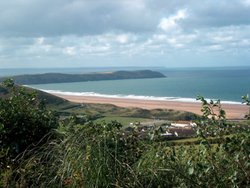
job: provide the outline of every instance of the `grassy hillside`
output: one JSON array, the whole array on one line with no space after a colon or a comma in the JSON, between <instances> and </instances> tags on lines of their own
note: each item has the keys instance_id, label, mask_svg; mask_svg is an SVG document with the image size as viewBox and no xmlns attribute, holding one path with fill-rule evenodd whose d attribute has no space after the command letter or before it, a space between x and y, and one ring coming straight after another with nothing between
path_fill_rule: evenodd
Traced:
<instances>
[{"instance_id":1,"label":"grassy hillside","mask_svg":"<svg viewBox=\"0 0 250 188\"><path fill-rule=\"evenodd\" d=\"M10 77L18 84L37 84L56 83L77 82L90 81L109 80L130 79L154 78L161 78L166 76L162 74L162 73L154 71L148 70L140 70L136 71L120 71L112 72L100 73L78 74L73 74L51 73L40 74L28 75L21 75ZM0 78L0 82L6 79L6 77L4 78Z\"/></svg>"},{"instance_id":2,"label":"grassy hillside","mask_svg":"<svg viewBox=\"0 0 250 188\"><path fill-rule=\"evenodd\" d=\"M22 86L18 86L17 84L16 89L24 89L29 92L31 93L34 92L37 94L38 99L45 102L45 104L52 106L61 105L65 105L69 103L67 100L60 98L45 92L37 90ZM9 96L9 91L8 89L4 87L0 84L0 97L4 97L2 98Z\"/></svg>"},{"instance_id":3,"label":"grassy hillside","mask_svg":"<svg viewBox=\"0 0 250 188\"><path fill-rule=\"evenodd\" d=\"M61 98L42 91L37 90L29 88L22 86L15 86L18 88L24 88L28 91L37 93L38 100L43 100L47 106L47 107L56 112L61 116L65 117L69 116L73 114L81 116L85 116L86 115L92 119L109 120L121 120L121 123L129 124L132 120L135 121L148 121L149 119L154 120L173 120L171 121L180 120L192 120L196 118L196 115L192 113L180 111L176 111L169 109L157 109L151 110L136 108L124 108L109 104L81 104L73 103ZM8 90L0 85L0 97L4 97L8 96Z\"/></svg>"}]
</instances>

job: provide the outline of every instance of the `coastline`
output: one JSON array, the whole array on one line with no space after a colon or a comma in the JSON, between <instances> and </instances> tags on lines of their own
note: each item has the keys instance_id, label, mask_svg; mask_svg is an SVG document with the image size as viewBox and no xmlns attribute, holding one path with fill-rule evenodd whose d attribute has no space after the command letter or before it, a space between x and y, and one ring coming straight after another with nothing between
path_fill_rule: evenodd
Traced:
<instances>
[{"instance_id":1,"label":"coastline","mask_svg":"<svg viewBox=\"0 0 250 188\"><path fill-rule=\"evenodd\" d=\"M190 112L201 115L202 114L201 109L201 103L199 102L188 102L174 101L170 101L164 100L166 101L158 100L151 100L127 98L117 98L98 96L85 96L69 95L50 92L50 94L60 97L72 102L81 103L107 104L112 104L121 107L126 107L131 108L133 107L147 109L171 109L181 111L185 111ZM226 111L226 115L227 119L243 119L245 115L246 115L248 111L248 107L246 105L238 104L232 104L224 103L226 104L222 104L222 108Z\"/></svg>"}]
</instances>

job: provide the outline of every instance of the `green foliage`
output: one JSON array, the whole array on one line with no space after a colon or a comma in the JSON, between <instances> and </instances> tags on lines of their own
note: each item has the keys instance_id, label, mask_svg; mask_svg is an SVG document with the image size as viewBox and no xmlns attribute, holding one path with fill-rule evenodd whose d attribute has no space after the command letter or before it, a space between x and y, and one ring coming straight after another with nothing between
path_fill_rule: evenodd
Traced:
<instances>
[{"instance_id":1,"label":"green foliage","mask_svg":"<svg viewBox=\"0 0 250 188\"><path fill-rule=\"evenodd\" d=\"M247 115L246 116L247 119L250 119L250 102L249 95L244 95L246 96L242 96L243 104L245 104L249 106L249 111Z\"/></svg>"},{"instance_id":2,"label":"green foliage","mask_svg":"<svg viewBox=\"0 0 250 188\"><path fill-rule=\"evenodd\" d=\"M243 129L238 129L234 124L234 127L226 121L225 113L221 108L220 101L207 101L202 97L197 98L202 101L202 108L203 114L200 120L197 121L197 135L200 139L200 143L187 146L173 146L168 143L158 143L153 145L149 151L142 156L138 163L136 170L140 183L146 187L250 187L250 137L249 128Z\"/></svg>"},{"instance_id":3,"label":"green foliage","mask_svg":"<svg viewBox=\"0 0 250 188\"><path fill-rule=\"evenodd\" d=\"M197 121L197 140L188 144L176 143L165 141L159 141L157 135L159 135L159 130L153 130L149 137L145 136L135 128L129 132L124 132L121 128L122 125L116 121L108 123L104 122L94 123L82 117L72 117L67 124L63 124L57 129L59 136L40 147L27 151L23 156L18 159L18 164L17 168L11 168L5 171L6 172L3 176L7 183L3 186L36 187L140 187L138 188L151 187L250 187L250 137L249 128L245 127L238 127L238 124L228 122L224 111L221 107L220 101L211 101L209 102L202 97L197 97L202 103L202 110L203 114ZM1 124L0 129L4 128Z\"/></svg>"},{"instance_id":4,"label":"green foliage","mask_svg":"<svg viewBox=\"0 0 250 188\"><path fill-rule=\"evenodd\" d=\"M228 124L226 121L226 114L224 110L222 109L220 101L221 100L215 101L212 100L209 102L199 95L196 99L201 101L202 103L202 107L201 112L202 110L203 114L199 121L197 122L198 124L197 131L197 135L206 140L206 137L210 136L213 137L219 137L224 135L227 134L228 128Z\"/></svg>"},{"instance_id":5,"label":"green foliage","mask_svg":"<svg viewBox=\"0 0 250 188\"><path fill-rule=\"evenodd\" d=\"M61 111L70 113L79 114L89 115L93 117L95 117L91 120L103 117L107 117L108 118L113 117L113 119L120 118L126 118L124 117L131 118L140 118L153 119L151 120L158 119L171 120L175 121L180 120L194 120L198 117L196 115L192 113L179 111L175 111L170 109L154 109L150 110L137 108L127 108L119 107L114 105L106 104L85 104L77 105L75 104L71 106L67 106L63 109L58 109Z\"/></svg>"},{"instance_id":6,"label":"green foliage","mask_svg":"<svg viewBox=\"0 0 250 188\"><path fill-rule=\"evenodd\" d=\"M140 183L148 187L247 187L250 183L249 174L250 170L249 161L249 141L241 145L235 146L229 151L223 146L213 145L210 149L205 145L175 146L175 147L164 144L153 147L150 152L143 156L138 164L137 170L137 174L139 174ZM234 142L239 141L243 141L239 138L234 140ZM249 135L243 139L245 140L249 139Z\"/></svg>"},{"instance_id":7,"label":"green foliage","mask_svg":"<svg viewBox=\"0 0 250 188\"><path fill-rule=\"evenodd\" d=\"M43 103L38 101L35 93L29 93L23 87L14 86L14 82L11 80L5 80L2 85L9 91L8 96L4 98L0 98L0 167L5 168L13 162L13 159L29 147L33 147L38 144L41 139L53 129L57 127L58 123L57 120L51 111L47 111Z\"/></svg>"},{"instance_id":8,"label":"green foliage","mask_svg":"<svg viewBox=\"0 0 250 188\"><path fill-rule=\"evenodd\" d=\"M131 135L127 138L122 135L120 131L121 126L122 125L115 121L109 123L96 124L90 123L83 125L75 125L74 127L60 126L61 140L51 142L45 145L37 151L30 151L34 154L27 160L19 159L21 160L19 168L14 171L18 173L12 176L12 180L21 186L30 187L44 186L53 187L106 187L123 186L128 185L134 181L133 171L131 166L140 156L142 152L138 137Z\"/></svg>"}]
</instances>

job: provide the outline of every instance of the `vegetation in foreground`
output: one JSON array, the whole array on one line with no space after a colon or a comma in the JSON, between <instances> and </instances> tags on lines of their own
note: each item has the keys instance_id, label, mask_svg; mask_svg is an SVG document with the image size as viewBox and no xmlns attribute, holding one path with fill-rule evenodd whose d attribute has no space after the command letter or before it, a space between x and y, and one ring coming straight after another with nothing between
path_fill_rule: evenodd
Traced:
<instances>
[{"instance_id":1,"label":"vegetation in foreground","mask_svg":"<svg viewBox=\"0 0 250 188\"><path fill-rule=\"evenodd\" d=\"M197 119L197 141L186 144L161 140L157 130L150 131L147 137L141 138L140 133L134 128L129 134L125 134L121 124L116 121L112 121L108 123L88 121L80 122L74 117L67 121L60 122L56 116L41 103L37 101L35 95L30 94L23 90L16 90L11 81L7 81L3 84L13 93L8 97L0 99L0 183L0 187L246 187L250 186L250 144L249 121L246 121L244 126L227 122L225 114L218 101L207 102L204 98L199 97L203 104L203 116ZM249 105L249 100L245 96L244 101ZM22 144L21 150L17 149Z\"/></svg>"}]
</instances>

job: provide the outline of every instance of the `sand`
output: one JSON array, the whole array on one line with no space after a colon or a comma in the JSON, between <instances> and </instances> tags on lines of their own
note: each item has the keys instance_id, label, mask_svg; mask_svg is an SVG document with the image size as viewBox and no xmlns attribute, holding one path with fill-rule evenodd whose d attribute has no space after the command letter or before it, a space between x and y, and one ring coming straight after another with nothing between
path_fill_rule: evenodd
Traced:
<instances>
[{"instance_id":1,"label":"sand","mask_svg":"<svg viewBox=\"0 0 250 188\"><path fill-rule=\"evenodd\" d=\"M54 94L52 92L52 94L65 99L72 102L81 103L85 103L106 104L112 104L121 107L134 107L146 109L170 109L182 111L192 112L196 114L202 114L201 109L201 103L197 102L188 102L170 101L148 100L139 99L117 98L96 97L94 96L74 96L70 95ZM239 104L222 104L223 109L226 111L226 115L228 119L243 119L246 114L247 114L249 109L247 106Z\"/></svg>"}]
</instances>

